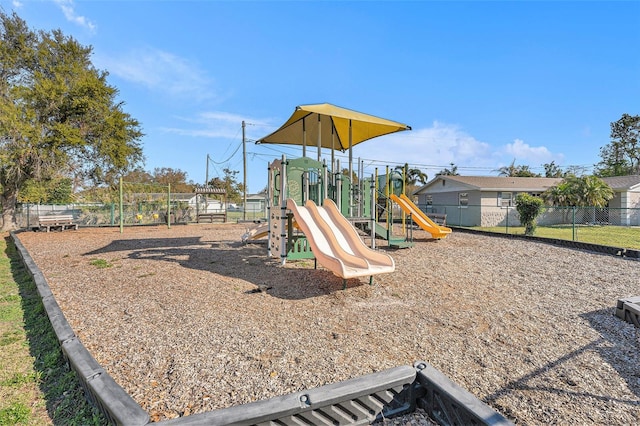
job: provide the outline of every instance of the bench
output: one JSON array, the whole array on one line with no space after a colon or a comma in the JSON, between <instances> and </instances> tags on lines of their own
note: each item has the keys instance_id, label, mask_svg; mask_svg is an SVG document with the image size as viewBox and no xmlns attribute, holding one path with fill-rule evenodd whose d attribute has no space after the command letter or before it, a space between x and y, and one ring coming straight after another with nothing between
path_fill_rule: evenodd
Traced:
<instances>
[{"instance_id":1,"label":"bench","mask_svg":"<svg viewBox=\"0 0 640 426\"><path fill-rule=\"evenodd\" d=\"M226 213L202 213L197 215L197 223L200 223L202 221L207 220L211 223L213 223L214 219L219 220L225 224L227 220Z\"/></svg>"},{"instance_id":2,"label":"bench","mask_svg":"<svg viewBox=\"0 0 640 426\"><path fill-rule=\"evenodd\" d=\"M427 215L431 220L437 224L442 226L446 226L446 214L432 213L427 213Z\"/></svg>"},{"instance_id":3,"label":"bench","mask_svg":"<svg viewBox=\"0 0 640 426\"><path fill-rule=\"evenodd\" d=\"M38 220L38 229L42 230L46 229L46 232L50 232L51 228L58 228L62 231L66 229L78 229L77 223L74 223L73 215L69 214L67 215L54 215L40 216Z\"/></svg>"}]
</instances>

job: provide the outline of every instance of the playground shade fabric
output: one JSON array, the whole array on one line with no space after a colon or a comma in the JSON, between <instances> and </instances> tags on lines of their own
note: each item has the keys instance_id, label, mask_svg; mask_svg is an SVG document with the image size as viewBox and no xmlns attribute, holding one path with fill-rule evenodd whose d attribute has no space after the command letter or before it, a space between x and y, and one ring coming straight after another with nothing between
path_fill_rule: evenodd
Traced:
<instances>
[{"instance_id":1,"label":"playground shade fabric","mask_svg":"<svg viewBox=\"0 0 640 426\"><path fill-rule=\"evenodd\" d=\"M318 146L318 138L322 148L337 149L343 152L357 144L376 137L400 131L412 129L409 125L366 114L329 104L318 104L297 106L293 114L278 130L263 138L259 139L256 143L285 144L312 146Z\"/></svg>"}]
</instances>

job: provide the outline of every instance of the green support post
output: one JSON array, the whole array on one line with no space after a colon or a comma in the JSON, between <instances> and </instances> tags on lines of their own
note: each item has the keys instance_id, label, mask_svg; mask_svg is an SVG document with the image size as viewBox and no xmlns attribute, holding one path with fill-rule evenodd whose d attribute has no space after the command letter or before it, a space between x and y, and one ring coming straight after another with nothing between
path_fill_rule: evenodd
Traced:
<instances>
[{"instance_id":1,"label":"green support post","mask_svg":"<svg viewBox=\"0 0 640 426\"><path fill-rule=\"evenodd\" d=\"M171 193L170 182L168 185L168 198L167 213L168 211L167 217L167 221L168 229L172 228L171 227L171 204L170 197Z\"/></svg>"},{"instance_id":2,"label":"green support post","mask_svg":"<svg viewBox=\"0 0 640 426\"><path fill-rule=\"evenodd\" d=\"M119 187L120 191L119 203L120 203L119 209L120 217L120 233L123 233L123 220L124 220L123 216L124 212L123 205L123 184L122 177L120 177Z\"/></svg>"}]
</instances>

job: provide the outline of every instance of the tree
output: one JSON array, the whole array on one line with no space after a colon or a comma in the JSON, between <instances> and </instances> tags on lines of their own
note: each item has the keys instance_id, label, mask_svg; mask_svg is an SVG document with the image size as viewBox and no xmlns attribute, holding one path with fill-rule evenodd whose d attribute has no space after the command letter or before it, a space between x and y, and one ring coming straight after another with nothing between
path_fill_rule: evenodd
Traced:
<instances>
[{"instance_id":1,"label":"tree","mask_svg":"<svg viewBox=\"0 0 640 426\"><path fill-rule=\"evenodd\" d=\"M573 182L572 182L575 176L570 176L558 184L548 189L541 195L543 200L549 205L565 207L570 206L575 206L577 202L577 195L574 190Z\"/></svg>"},{"instance_id":2,"label":"tree","mask_svg":"<svg viewBox=\"0 0 640 426\"><path fill-rule=\"evenodd\" d=\"M235 171L228 168L223 169L224 176L223 178L215 177L208 182L208 185L214 188L226 190L227 201L237 203L242 201L243 197L242 196L244 192L244 184L237 182L236 176L240 171Z\"/></svg>"},{"instance_id":3,"label":"tree","mask_svg":"<svg viewBox=\"0 0 640 426\"><path fill-rule=\"evenodd\" d=\"M18 197L19 203L37 203L60 204L66 204L74 201L74 196L72 188L72 180L67 177L58 177L50 179L29 179L24 185Z\"/></svg>"},{"instance_id":4,"label":"tree","mask_svg":"<svg viewBox=\"0 0 640 426\"><path fill-rule=\"evenodd\" d=\"M142 149L139 140L143 135L136 120L123 111L123 104L115 101L118 91L107 83L107 73L94 68L90 59L92 48L82 46L71 37L65 37L60 30L33 32L15 13L9 16L0 10L0 203L2 207L2 230L14 229L16 225L15 208L19 194L29 180L45 180L64 174L75 179L79 177L97 183L113 183L119 175L123 174L142 161Z\"/></svg>"},{"instance_id":5,"label":"tree","mask_svg":"<svg viewBox=\"0 0 640 426\"><path fill-rule=\"evenodd\" d=\"M628 114L623 114L619 120L611 123L610 142L600 149L600 156L602 159L596 166L595 174L601 177L620 176L628 175L640 174L640 115L632 116Z\"/></svg>"},{"instance_id":6,"label":"tree","mask_svg":"<svg viewBox=\"0 0 640 426\"><path fill-rule=\"evenodd\" d=\"M601 179L595 176L585 176L577 179L580 181L577 187L579 204L578 205L582 206L605 207L610 199L614 197L614 193L611 187L608 185Z\"/></svg>"},{"instance_id":7,"label":"tree","mask_svg":"<svg viewBox=\"0 0 640 426\"><path fill-rule=\"evenodd\" d=\"M417 168L409 168L408 163L403 166L397 166L393 169L399 173L404 174L404 179L405 193L412 194L418 183L422 185L426 184L428 177L426 173Z\"/></svg>"},{"instance_id":8,"label":"tree","mask_svg":"<svg viewBox=\"0 0 640 426\"><path fill-rule=\"evenodd\" d=\"M155 168L152 175L153 177L153 183L161 185L171 185L171 191L174 193L185 193L192 192L194 188L193 184L187 182L187 173L179 169L163 167L164 168Z\"/></svg>"},{"instance_id":9,"label":"tree","mask_svg":"<svg viewBox=\"0 0 640 426\"><path fill-rule=\"evenodd\" d=\"M456 176L459 175L458 171L458 167L452 162L451 164L450 162L451 169L447 168L444 169L437 173L436 175L452 175Z\"/></svg>"},{"instance_id":10,"label":"tree","mask_svg":"<svg viewBox=\"0 0 640 426\"><path fill-rule=\"evenodd\" d=\"M138 167L130 171L122 176L123 181L133 183L137 183L148 184L153 183L153 177L150 173L146 171L141 167Z\"/></svg>"},{"instance_id":11,"label":"tree","mask_svg":"<svg viewBox=\"0 0 640 426\"><path fill-rule=\"evenodd\" d=\"M540 175L531 171L528 165L521 165L514 176L517 177L540 177Z\"/></svg>"},{"instance_id":12,"label":"tree","mask_svg":"<svg viewBox=\"0 0 640 426\"><path fill-rule=\"evenodd\" d=\"M565 174L560 167L555 164L555 161L550 162L552 163L547 163L543 164L543 166L545 170L545 177L548 178L560 178L565 176Z\"/></svg>"},{"instance_id":13,"label":"tree","mask_svg":"<svg viewBox=\"0 0 640 426\"><path fill-rule=\"evenodd\" d=\"M358 178L355 170L352 170L351 173L351 181L352 185L356 185L359 183L359 179ZM341 172L342 175L348 177L349 177L349 169L347 168L343 168Z\"/></svg>"},{"instance_id":14,"label":"tree","mask_svg":"<svg viewBox=\"0 0 640 426\"><path fill-rule=\"evenodd\" d=\"M543 200L526 193L519 193L516 198L516 209L519 214L521 224L525 226L525 235L533 235L536 227L536 219L542 210L544 204Z\"/></svg>"},{"instance_id":15,"label":"tree","mask_svg":"<svg viewBox=\"0 0 640 426\"><path fill-rule=\"evenodd\" d=\"M595 222L595 208L600 207L605 207L610 199L614 196L613 190L601 179L595 176L585 176L577 177L573 175L568 175L557 185L550 188L542 194L542 197L547 204L562 207L571 207L564 210L566 221L573 207L593 207L592 214Z\"/></svg>"},{"instance_id":16,"label":"tree","mask_svg":"<svg viewBox=\"0 0 640 426\"><path fill-rule=\"evenodd\" d=\"M72 179L65 177L53 180L50 187L49 196L46 202L53 204L65 204L73 202L72 185Z\"/></svg>"},{"instance_id":17,"label":"tree","mask_svg":"<svg viewBox=\"0 0 640 426\"><path fill-rule=\"evenodd\" d=\"M539 177L539 175L531 171L528 165L515 165L515 158L510 165L501 167L497 170L500 176L511 177Z\"/></svg>"}]
</instances>

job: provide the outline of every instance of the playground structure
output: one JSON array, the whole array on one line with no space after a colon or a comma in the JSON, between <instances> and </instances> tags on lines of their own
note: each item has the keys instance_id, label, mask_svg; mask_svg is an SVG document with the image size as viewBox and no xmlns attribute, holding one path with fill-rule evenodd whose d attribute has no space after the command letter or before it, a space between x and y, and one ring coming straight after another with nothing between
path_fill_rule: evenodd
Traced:
<instances>
[{"instance_id":1,"label":"playground structure","mask_svg":"<svg viewBox=\"0 0 640 426\"><path fill-rule=\"evenodd\" d=\"M256 142L303 145L302 157L289 160L283 155L281 160L276 159L269 166L267 203L268 225L261 224L242 235L243 242L267 236L268 256L279 257L283 265L289 259L314 259L343 279L393 271L395 266L391 257L375 252L376 238L383 238L392 249L412 247L412 227L406 227L405 214L435 238L443 238L451 232L449 228L438 226L427 217L404 195L406 170L402 173L396 171L379 176L377 171L369 178L364 178L359 160L357 177L353 170L352 145L378 136L410 129L407 125L327 104L297 106L292 116L278 130ZM402 235L395 235L392 195L402 209ZM343 173L339 161L334 160L334 149L349 151L348 175ZM317 160L306 157L307 134L317 136ZM325 160L321 162L321 148L331 148L331 164L328 168ZM370 234L371 248L365 245L356 228ZM385 226L379 223L379 219L385 221Z\"/></svg>"},{"instance_id":2,"label":"playground structure","mask_svg":"<svg viewBox=\"0 0 640 426\"><path fill-rule=\"evenodd\" d=\"M269 257L279 257L283 265L287 260L313 259L344 280L351 278L393 272L395 265L391 257L375 250L376 238L386 240L388 247L403 248L412 246L412 228L405 225L405 213L403 217L403 235L394 235L393 202L401 207L408 217L436 239L444 238L451 233L451 229L435 224L404 194L404 174L397 171L390 173L388 167L385 174L363 178L359 168L360 178L354 183L344 174L330 171L326 164L306 157L289 159L284 156L270 163L267 190L268 222L261 223L246 232L242 238L243 242L266 237ZM369 234L371 247L367 246L358 232L357 228ZM337 161L337 170L341 170Z\"/></svg>"},{"instance_id":3,"label":"playground structure","mask_svg":"<svg viewBox=\"0 0 640 426\"><path fill-rule=\"evenodd\" d=\"M372 239L374 244L375 213L372 180L360 179L357 186L352 185L348 176L330 172L324 163L306 157L290 160L283 156L281 160L276 160L269 165L268 206L268 253L270 257L279 257L283 265L289 259L299 259L312 258L344 280L350 278L392 272L396 268L393 259L366 246L358 234L354 223L371 223ZM264 234L265 226L256 227L255 235ZM354 212L359 214L346 219L348 214Z\"/></svg>"}]
</instances>

